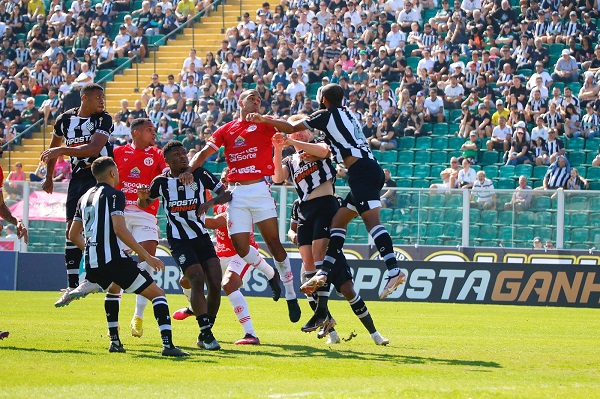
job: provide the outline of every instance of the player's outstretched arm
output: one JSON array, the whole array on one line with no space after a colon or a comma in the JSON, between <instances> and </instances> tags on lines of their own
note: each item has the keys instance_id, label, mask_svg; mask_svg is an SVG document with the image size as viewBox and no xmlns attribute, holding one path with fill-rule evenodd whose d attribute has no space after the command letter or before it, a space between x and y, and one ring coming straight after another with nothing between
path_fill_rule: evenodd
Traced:
<instances>
[{"instance_id":1,"label":"player's outstretched arm","mask_svg":"<svg viewBox=\"0 0 600 399\"><path fill-rule=\"evenodd\" d=\"M48 163L51 159L56 159L59 155L82 158L98 156L102 149L107 143L109 136L102 134L93 134L89 143L76 147L61 147L51 148L44 151L41 156L41 160Z\"/></svg>"},{"instance_id":2,"label":"player's outstretched arm","mask_svg":"<svg viewBox=\"0 0 600 399\"><path fill-rule=\"evenodd\" d=\"M53 190L53 181L54 171L56 160L56 156L55 158L51 158L46 162L47 170L46 177L42 184L42 188L46 193L52 194ZM62 143L62 137L60 136L53 135L50 145L50 150L52 149L61 147ZM47 150L41 154L40 160L43 157Z\"/></svg>"},{"instance_id":3,"label":"player's outstretched arm","mask_svg":"<svg viewBox=\"0 0 600 399\"><path fill-rule=\"evenodd\" d=\"M199 167L203 165L207 158L211 155L217 151L214 148L207 143L204 148L199 152L197 152L190 163L189 172L191 173Z\"/></svg>"},{"instance_id":4,"label":"player's outstretched arm","mask_svg":"<svg viewBox=\"0 0 600 399\"><path fill-rule=\"evenodd\" d=\"M206 217L204 223L206 228L211 229L216 229L224 227L228 226L227 225L227 218L226 213L222 213L212 217Z\"/></svg>"},{"instance_id":5,"label":"player's outstretched arm","mask_svg":"<svg viewBox=\"0 0 600 399\"><path fill-rule=\"evenodd\" d=\"M9 223L15 225L17 228L17 235L18 239L23 238L25 243L28 244L28 232L21 220L13 216L10 210L5 203L3 196L0 190L0 217L5 220Z\"/></svg>"},{"instance_id":6,"label":"player's outstretched arm","mask_svg":"<svg viewBox=\"0 0 600 399\"><path fill-rule=\"evenodd\" d=\"M137 203L139 208L144 209L150 206L153 201L149 198L150 194L150 190L149 186L145 185L139 185L137 188L137 192L138 198Z\"/></svg>"},{"instance_id":7,"label":"player's outstretched arm","mask_svg":"<svg viewBox=\"0 0 600 399\"><path fill-rule=\"evenodd\" d=\"M199 205L197 211L197 215L200 216L205 213L211 208L215 205L225 203L231 201L232 197L231 192L225 189L222 185L217 192L218 195L211 199Z\"/></svg>"},{"instance_id":8,"label":"player's outstretched arm","mask_svg":"<svg viewBox=\"0 0 600 399\"><path fill-rule=\"evenodd\" d=\"M135 239L127 228L124 216L115 214L111 216L111 218L113 225L113 229L118 238L132 250L138 254L140 261L145 261L155 270L159 271L164 270L164 263L159 259L149 254Z\"/></svg>"},{"instance_id":9,"label":"player's outstretched arm","mask_svg":"<svg viewBox=\"0 0 600 399\"><path fill-rule=\"evenodd\" d=\"M283 167L282 162L282 148L286 145L287 139L284 135L280 133L276 133L272 138L272 142L274 147L274 173L272 178L274 183L279 184L283 182L287 179L289 175L289 171Z\"/></svg>"},{"instance_id":10,"label":"player's outstretched arm","mask_svg":"<svg viewBox=\"0 0 600 399\"><path fill-rule=\"evenodd\" d=\"M281 132L286 133L292 133L304 130L306 130L306 126L304 125L302 121L298 121L291 124L289 122L281 120L268 118L257 113L250 113L246 116L246 120L251 121L258 123L264 123L273 126Z\"/></svg>"}]
</instances>

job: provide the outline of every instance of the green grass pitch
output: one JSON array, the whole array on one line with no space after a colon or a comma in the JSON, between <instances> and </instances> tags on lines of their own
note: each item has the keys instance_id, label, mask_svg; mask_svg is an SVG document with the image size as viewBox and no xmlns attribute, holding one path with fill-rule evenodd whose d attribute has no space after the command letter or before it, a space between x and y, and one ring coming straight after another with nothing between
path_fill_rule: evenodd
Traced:
<instances>
[{"instance_id":1,"label":"green grass pitch","mask_svg":"<svg viewBox=\"0 0 600 399\"><path fill-rule=\"evenodd\" d=\"M378 329L391 343L386 348L375 345L345 301L332 301L330 306L342 338L356 330L357 338L329 347L314 334L300 333L300 324L308 319L310 311L306 301L302 301L303 316L300 323L288 322L285 301L274 302L266 298L248 298L253 321L262 342L260 346L237 346L232 343L244 335L225 296L214 331L223 348L220 352L210 352L194 347L199 329L195 320L173 321L174 342L193 354L189 359L161 358L159 333L150 306L145 312L145 335L140 339L130 337L129 322L133 312L134 296L124 295L121 305L121 338L127 350L127 354L109 354L102 294L93 295L60 309L53 308L60 293L20 292L0 291L0 329L10 331L10 337L0 342L0 397L5 398L237 398L387 398L408 397L433 398L600 398L600 310L585 309L386 302L367 303ZM185 304L184 295L169 295L171 312Z\"/></svg>"}]
</instances>

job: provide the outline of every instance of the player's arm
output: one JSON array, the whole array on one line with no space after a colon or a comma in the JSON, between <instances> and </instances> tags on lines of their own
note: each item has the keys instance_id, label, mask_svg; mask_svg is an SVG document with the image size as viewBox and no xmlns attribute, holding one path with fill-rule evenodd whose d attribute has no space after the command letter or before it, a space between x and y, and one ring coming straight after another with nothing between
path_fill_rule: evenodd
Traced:
<instances>
[{"instance_id":1,"label":"player's arm","mask_svg":"<svg viewBox=\"0 0 600 399\"><path fill-rule=\"evenodd\" d=\"M292 133L301 131L306 130L306 126L303 121L297 121L293 123L290 123L286 121L276 119L272 119L261 115L257 113L249 113L246 118L248 121L252 121L258 123L263 123L274 127L281 132L288 133Z\"/></svg>"},{"instance_id":2,"label":"player's arm","mask_svg":"<svg viewBox=\"0 0 600 399\"><path fill-rule=\"evenodd\" d=\"M331 154L329 147L326 143L310 143L299 141L289 138L287 138L287 144L298 148L302 150L306 153L314 156L319 159L323 159L328 158Z\"/></svg>"},{"instance_id":3,"label":"player's arm","mask_svg":"<svg viewBox=\"0 0 600 399\"><path fill-rule=\"evenodd\" d=\"M82 252L85 248L85 241L82 235L84 228L82 220L74 219L69 230L68 236L70 241L74 243Z\"/></svg>"},{"instance_id":4,"label":"player's arm","mask_svg":"<svg viewBox=\"0 0 600 399\"><path fill-rule=\"evenodd\" d=\"M197 210L197 215L199 216L207 212L213 205L223 204L232 200L232 195L230 191L226 190L225 186L210 172L204 169L201 170L197 170L194 174L194 177L202 182L202 185L212 191L217 195L211 199L205 202L200 204Z\"/></svg>"},{"instance_id":5,"label":"player's arm","mask_svg":"<svg viewBox=\"0 0 600 399\"><path fill-rule=\"evenodd\" d=\"M150 186L140 184L137 188L137 193L138 197L137 204L140 209L144 209L150 206L159 196L159 184L157 180L157 176L152 182Z\"/></svg>"},{"instance_id":6,"label":"player's arm","mask_svg":"<svg viewBox=\"0 0 600 399\"><path fill-rule=\"evenodd\" d=\"M203 149L200 152L196 153L191 162L188 171L191 173L197 169L198 167L202 166L208 157L218 150L213 147L207 143Z\"/></svg>"},{"instance_id":7,"label":"player's arm","mask_svg":"<svg viewBox=\"0 0 600 399\"><path fill-rule=\"evenodd\" d=\"M286 138L282 133L277 133L273 136L272 141L274 148L274 167L273 182L277 184L283 183L289 176L289 170L283 166L282 153L283 146L285 146Z\"/></svg>"},{"instance_id":8,"label":"player's arm","mask_svg":"<svg viewBox=\"0 0 600 399\"><path fill-rule=\"evenodd\" d=\"M56 160L56 158L51 158L46 162L47 166L47 170L46 177L42 184L42 189L50 194L53 192L53 179L54 171ZM59 148L62 144L62 137L55 134L52 138L49 149Z\"/></svg>"},{"instance_id":9,"label":"player's arm","mask_svg":"<svg viewBox=\"0 0 600 399\"><path fill-rule=\"evenodd\" d=\"M227 218L226 213L222 213L212 217L206 217L204 221L205 227L209 229L215 229L222 228L227 226Z\"/></svg>"},{"instance_id":10,"label":"player's arm","mask_svg":"<svg viewBox=\"0 0 600 399\"><path fill-rule=\"evenodd\" d=\"M126 226L125 217L121 214L113 214L111 216L111 220L113 225L113 229L118 238L132 250L136 252L140 261L145 261L156 271L164 270L164 263L159 259L150 255L136 240Z\"/></svg>"},{"instance_id":11,"label":"player's arm","mask_svg":"<svg viewBox=\"0 0 600 399\"><path fill-rule=\"evenodd\" d=\"M103 134L93 134L89 143L76 147L60 147L47 149L42 153L41 160L47 162L52 159L56 159L59 155L81 158L93 157L98 155L106 144L110 136Z\"/></svg>"},{"instance_id":12,"label":"player's arm","mask_svg":"<svg viewBox=\"0 0 600 399\"><path fill-rule=\"evenodd\" d=\"M28 232L21 220L13 216L10 210L4 201L4 196L3 198L1 187L0 188L0 217L9 223L15 225L17 228L17 235L18 239L23 238L25 243L28 244Z\"/></svg>"}]
</instances>

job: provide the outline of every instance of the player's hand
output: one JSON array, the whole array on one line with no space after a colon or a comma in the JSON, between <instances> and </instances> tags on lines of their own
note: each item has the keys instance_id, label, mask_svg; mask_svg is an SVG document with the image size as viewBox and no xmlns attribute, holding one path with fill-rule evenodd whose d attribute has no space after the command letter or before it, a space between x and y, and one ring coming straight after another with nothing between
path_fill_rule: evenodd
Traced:
<instances>
[{"instance_id":1,"label":"player's hand","mask_svg":"<svg viewBox=\"0 0 600 399\"><path fill-rule=\"evenodd\" d=\"M52 194L53 192L53 184L54 182L50 176L46 176L46 177L42 183L42 187L43 191L47 192L48 194Z\"/></svg>"},{"instance_id":2,"label":"player's hand","mask_svg":"<svg viewBox=\"0 0 600 399\"><path fill-rule=\"evenodd\" d=\"M24 240L25 244L28 244L28 232L22 221L19 220L16 227L17 227L17 236L20 240L21 238Z\"/></svg>"},{"instance_id":3,"label":"player's hand","mask_svg":"<svg viewBox=\"0 0 600 399\"><path fill-rule=\"evenodd\" d=\"M151 257L145 259L145 260L152 269L156 271L162 271L165 269L164 264L159 258L153 256L149 256Z\"/></svg>"},{"instance_id":4,"label":"player's hand","mask_svg":"<svg viewBox=\"0 0 600 399\"><path fill-rule=\"evenodd\" d=\"M184 172L179 175L179 179L182 184L187 185L191 184L193 181L193 174L189 172L185 171L187 172Z\"/></svg>"},{"instance_id":5,"label":"player's hand","mask_svg":"<svg viewBox=\"0 0 600 399\"><path fill-rule=\"evenodd\" d=\"M252 122L259 123L263 123L265 122L265 118L261 115L258 113L250 113L246 116L246 120Z\"/></svg>"},{"instance_id":6,"label":"player's hand","mask_svg":"<svg viewBox=\"0 0 600 399\"><path fill-rule=\"evenodd\" d=\"M40 160L46 163L48 163L50 160L55 159L62 154L62 148L60 147L54 147L56 148L51 148L44 151L42 153L40 157Z\"/></svg>"},{"instance_id":7,"label":"player's hand","mask_svg":"<svg viewBox=\"0 0 600 399\"><path fill-rule=\"evenodd\" d=\"M143 201L147 200L149 197L150 191L149 186L142 184L141 184L137 186L137 194L139 199Z\"/></svg>"},{"instance_id":8,"label":"player's hand","mask_svg":"<svg viewBox=\"0 0 600 399\"><path fill-rule=\"evenodd\" d=\"M272 138L272 142L275 148L279 150L287 144L288 138L283 134L279 132L278 132L274 134Z\"/></svg>"},{"instance_id":9,"label":"player's hand","mask_svg":"<svg viewBox=\"0 0 600 399\"><path fill-rule=\"evenodd\" d=\"M196 212L198 217L200 217L204 214L209 210L212 205L213 207L213 201L211 200L208 201L199 205Z\"/></svg>"}]
</instances>

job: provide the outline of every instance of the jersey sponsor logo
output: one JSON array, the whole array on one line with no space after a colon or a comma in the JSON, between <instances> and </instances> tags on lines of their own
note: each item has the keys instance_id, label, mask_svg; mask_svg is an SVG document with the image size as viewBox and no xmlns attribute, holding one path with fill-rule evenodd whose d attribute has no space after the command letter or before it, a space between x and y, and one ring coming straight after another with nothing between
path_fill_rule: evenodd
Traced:
<instances>
[{"instance_id":1,"label":"jersey sponsor logo","mask_svg":"<svg viewBox=\"0 0 600 399\"><path fill-rule=\"evenodd\" d=\"M238 174L255 173L262 173L261 169L256 169L255 165L245 167L241 168L231 168L230 171L231 174L238 173Z\"/></svg>"},{"instance_id":2,"label":"jersey sponsor logo","mask_svg":"<svg viewBox=\"0 0 600 399\"><path fill-rule=\"evenodd\" d=\"M257 125L250 125L247 129L248 132L252 132L256 130L257 129Z\"/></svg>"},{"instance_id":3,"label":"jersey sponsor logo","mask_svg":"<svg viewBox=\"0 0 600 399\"><path fill-rule=\"evenodd\" d=\"M315 172L318 171L319 168L317 163L309 163L303 165L295 172L294 176L294 180L297 184L303 180Z\"/></svg>"},{"instance_id":4,"label":"jersey sponsor logo","mask_svg":"<svg viewBox=\"0 0 600 399\"><path fill-rule=\"evenodd\" d=\"M67 138L65 142L67 147L74 147L82 145L90 141L91 140L91 136L83 136L81 137L77 137L68 139Z\"/></svg>"},{"instance_id":5,"label":"jersey sponsor logo","mask_svg":"<svg viewBox=\"0 0 600 399\"><path fill-rule=\"evenodd\" d=\"M245 140L242 136L238 136L235 140L234 143L234 147L240 147L245 145Z\"/></svg>"},{"instance_id":6,"label":"jersey sponsor logo","mask_svg":"<svg viewBox=\"0 0 600 399\"><path fill-rule=\"evenodd\" d=\"M234 162L257 158L257 153L258 149L257 147L253 147L238 153L234 154L230 154L229 157L230 162Z\"/></svg>"},{"instance_id":7,"label":"jersey sponsor logo","mask_svg":"<svg viewBox=\"0 0 600 399\"><path fill-rule=\"evenodd\" d=\"M130 178L134 178L139 179L140 177L140 173L141 173L139 168L137 167L135 167L130 171L129 176Z\"/></svg>"},{"instance_id":8,"label":"jersey sponsor logo","mask_svg":"<svg viewBox=\"0 0 600 399\"><path fill-rule=\"evenodd\" d=\"M177 200L173 201L169 201L167 205L170 213L185 212L191 211L196 209L198 202L198 198L192 198L194 199Z\"/></svg>"},{"instance_id":9,"label":"jersey sponsor logo","mask_svg":"<svg viewBox=\"0 0 600 399\"><path fill-rule=\"evenodd\" d=\"M153 158L149 157L144 159L144 164L147 166L151 166L155 163L154 162Z\"/></svg>"}]
</instances>

